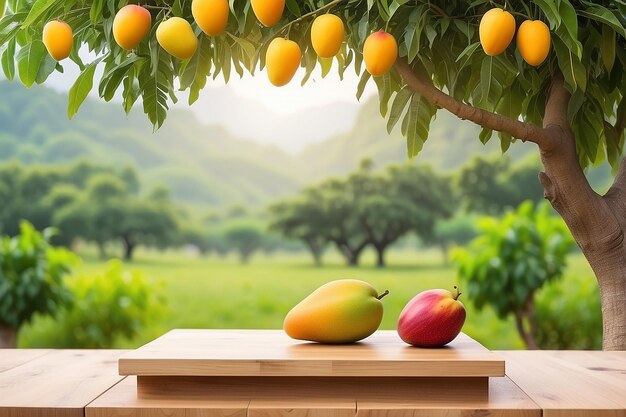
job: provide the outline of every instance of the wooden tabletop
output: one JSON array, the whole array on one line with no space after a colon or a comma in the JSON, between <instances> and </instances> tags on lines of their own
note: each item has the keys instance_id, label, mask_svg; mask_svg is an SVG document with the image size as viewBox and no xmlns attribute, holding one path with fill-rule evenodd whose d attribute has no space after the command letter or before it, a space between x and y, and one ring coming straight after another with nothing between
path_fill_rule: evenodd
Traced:
<instances>
[{"instance_id":1,"label":"wooden tabletop","mask_svg":"<svg viewBox=\"0 0 626 417\"><path fill-rule=\"evenodd\" d=\"M550 351L500 351L496 354L507 362L507 377L491 379L488 396L470 392L460 397L426 398L415 393L416 381L409 378L394 378L394 383L385 382L384 378L356 379L341 386L321 385L302 398L292 394L298 385L280 377L264 388L244 383L235 391L214 381L207 381L214 388L199 394L185 390L184 386L173 387L168 397L152 396L148 391L138 398L135 378L118 376L117 360L125 351L30 350L0 350L0 417L46 416L140 417L151 416L270 417L449 417L453 416L544 417L574 416L579 417L626 417L626 352Z\"/></svg>"},{"instance_id":2,"label":"wooden tabletop","mask_svg":"<svg viewBox=\"0 0 626 417\"><path fill-rule=\"evenodd\" d=\"M299 341L289 338L282 330L173 330L134 351L124 354L120 359L120 375L215 376L364 376L368 377L465 376L477 377L504 376L505 361L463 333L446 347L437 349L422 349L409 346L401 340L395 331L378 331L360 343L345 345L328 345Z\"/></svg>"}]
</instances>

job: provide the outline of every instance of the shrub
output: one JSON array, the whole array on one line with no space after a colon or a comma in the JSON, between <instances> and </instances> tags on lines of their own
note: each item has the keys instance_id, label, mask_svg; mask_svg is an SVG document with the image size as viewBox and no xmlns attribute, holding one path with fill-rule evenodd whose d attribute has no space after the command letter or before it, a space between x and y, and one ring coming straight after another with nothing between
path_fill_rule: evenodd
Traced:
<instances>
[{"instance_id":1,"label":"shrub","mask_svg":"<svg viewBox=\"0 0 626 417\"><path fill-rule=\"evenodd\" d=\"M50 320L39 321L35 324L23 342L30 346L65 348L110 348L122 338L129 339L135 336L150 320L159 315L163 305L163 300L153 288L150 281L141 272L125 270L123 263L117 259L107 263L107 269L101 273L80 275L67 281L75 300L71 305L61 310L54 321Z\"/></svg>"},{"instance_id":2,"label":"shrub","mask_svg":"<svg viewBox=\"0 0 626 417\"><path fill-rule=\"evenodd\" d=\"M70 270L71 266L77 262L78 258L70 252L64 249L51 247L49 241L53 233L53 229L47 229L40 233L29 222L23 221L20 226L20 235L13 237L3 236L0 241L0 347L14 347L18 331L22 326L30 321L36 313L43 315L54 315L57 310L69 302L71 298L69 290L64 286L63 278Z\"/></svg>"}]
</instances>

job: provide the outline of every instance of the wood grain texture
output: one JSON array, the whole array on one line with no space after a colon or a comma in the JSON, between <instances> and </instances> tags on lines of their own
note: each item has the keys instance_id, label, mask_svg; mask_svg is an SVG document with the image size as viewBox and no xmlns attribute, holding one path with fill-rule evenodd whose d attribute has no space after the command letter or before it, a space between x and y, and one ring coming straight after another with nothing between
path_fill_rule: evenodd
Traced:
<instances>
[{"instance_id":1,"label":"wood grain texture","mask_svg":"<svg viewBox=\"0 0 626 417\"><path fill-rule=\"evenodd\" d=\"M18 366L44 355L50 352L50 350L44 349L0 349L0 373Z\"/></svg>"},{"instance_id":2,"label":"wood grain texture","mask_svg":"<svg viewBox=\"0 0 626 417\"><path fill-rule=\"evenodd\" d=\"M171 390L160 391L158 395L152 395L146 391L138 397L136 377L127 377L100 396L87 406L85 410L85 417L159 417L163 416L182 417L246 417L249 399L235 394L225 395L225 390L201 393L184 385L171 386Z\"/></svg>"},{"instance_id":3,"label":"wood grain texture","mask_svg":"<svg viewBox=\"0 0 626 417\"><path fill-rule=\"evenodd\" d=\"M87 404L121 379L115 368L116 361L124 351L60 350L50 352L0 373L0 417L42 417L46 416L63 417L83 416L84 408Z\"/></svg>"},{"instance_id":4,"label":"wood grain texture","mask_svg":"<svg viewBox=\"0 0 626 417\"><path fill-rule=\"evenodd\" d=\"M125 354L119 361L120 375L228 376L397 376L504 376L504 361L467 336L462 334L448 346L440 349L423 349L411 347L402 342L395 331L379 331L360 343L348 345L325 345L292 340L279 330L174 330L135 351Z\"/></svg>"},{"instance_id":5,"label":"wood grain texture","mask_svg":"<svg viewBox=\"0 0 626 417\"><path fill-rule=\"evenodd\" d=\"M308 378L286 377L144 377L135 382L135 377L129 377L121 383L112 388L87 407L86 417L200 416L219 417L237 415L235 410L239 410L249 417L407 417L417 416L452 417L485 416L510 417L541 417L541 410L522 391L507 378L495 378L488 390L485 378ZM459 385L450 384L454 379ZM135 391L135 383L140 387Z\"/></svg>"},{"instance_id":6,"label":"wood grain texture","mask_svg":"<svg viewBox=\"0 0 626 417\"><path fill-rule=\"evenodd\" d=\"M543 409L545 417L626 417L626 352L547 351L540 352L526 351L500 351L499 354L507 359L507 375Z\"/></svg>"}]
</instances>

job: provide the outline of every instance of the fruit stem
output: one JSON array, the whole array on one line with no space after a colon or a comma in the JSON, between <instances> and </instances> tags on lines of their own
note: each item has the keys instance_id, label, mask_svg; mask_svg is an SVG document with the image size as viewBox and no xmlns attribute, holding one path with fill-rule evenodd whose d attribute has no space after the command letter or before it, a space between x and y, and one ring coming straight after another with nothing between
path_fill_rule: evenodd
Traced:
<instances>
[{"instance_id":1,"label":"fruit stem","mask_svg":"<svg viewBox=\"0 0 626 417\"><path fill-rule=\"evenodd\" d=\"M385 290L384 292L377 297L375 297L379 300L380 300L384 297L389 294L389 290Z\"/></svg>"},{"instance_id":2,"label":"fruit stem","mask_svg":"<svg viewBox=\"0 0 626 417\"><path fill-rule=\"evenodd\" d=\"M458 300L458 299L460 296L462 294L457 286L454 286L455 291L456 289L456 294L457 295L453 296L454 300Z\"/></svg>"}]
</instances>

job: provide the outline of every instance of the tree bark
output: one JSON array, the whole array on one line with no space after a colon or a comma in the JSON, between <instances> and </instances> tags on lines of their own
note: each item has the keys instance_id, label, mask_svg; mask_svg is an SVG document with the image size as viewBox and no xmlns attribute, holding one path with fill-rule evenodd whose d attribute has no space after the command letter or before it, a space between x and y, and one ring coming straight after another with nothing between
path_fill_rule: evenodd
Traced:
<instances>
[{"instance_id":1,"label":"tree bark","mask_svg":"<svg viewBox=\"0 0 626 417\"><path fill-rule=\"evenodd\" d=\"M309 239L305 239L304 242L313 257L314 263L317 267L322 265L322 253L323 249L321 245L317 244L314 240Z\"/></svg>"},{"instance_id":2,"label":"tree bark","mask_svg":"<svg viewBox=\"0 0 626 417\"><path fill-rule=\"evenodd\" d=\"M386 267L385 266L384 251L385 253L386 246L378 246L377 248L376 246L377 258L377 267L382 268Z\"/></svg>"},{"instance_id":3,"label":"tree bark","mask_svg":"<svg viewBox=\"0 0 626 417\"><path fill-rule=\"evenodd\" d=\"M526 345L528 349L533 350L538 350L539 348L536 343L533 336L530 331L527 330L524 324L524 320L525 316L524 312L520 310L516 310L514 313L516 325L519 334L522 339Z\"/></svg>"},{"instance_id":4,"label":"tree bark","mask_svg":"<svg viewBox=\"0 0 626 417\"><path fill-rule=\"evenodd\" d=\"M13 328L5 326L0 325L0 349L5 348L16 348L17 336L17 330Z\"/></svg>"},{"instance_id":5,"label":"tree bark","mask_svg":"<svg viewBox=\"0 0 626 417\"><path fill-rule=\"evenodd\" d=\"M474 107L455 99L433 85L431 78L419 70L415 70L404 60L400 59L395 65L409 87L432 103L449 111L462 119L466 119L485 127L510 134L516 138L536 143L539 148L545 172L540 173L540 181L544 188L544 195L564 220L595 274L600 288L603 324L603 350L626 350L626 243L624 237L626 226L626 165L624 161L610 191L603 198L593 191L581 168L576 152L575 138L567 118L567 112L570 96L564 85L561 73L554 74L548 95L542 128ZM623 120L619 120L614 127L620 136L624 128Z\"/></svg>"},{"instance_id":6,"label":"tree bark","mask_svg":"<svg viewBox=\"0 0 626 417\"><path fill-rule=\"evenodd\" d=\"M136 246L132 241L131 239L127 237L123 237L122 239L124 246L124 258L127 262L132 260L133 253Z\"/></svg>"}]
</instances>

